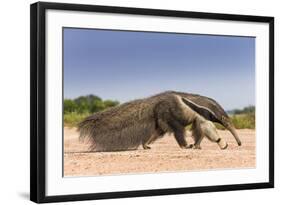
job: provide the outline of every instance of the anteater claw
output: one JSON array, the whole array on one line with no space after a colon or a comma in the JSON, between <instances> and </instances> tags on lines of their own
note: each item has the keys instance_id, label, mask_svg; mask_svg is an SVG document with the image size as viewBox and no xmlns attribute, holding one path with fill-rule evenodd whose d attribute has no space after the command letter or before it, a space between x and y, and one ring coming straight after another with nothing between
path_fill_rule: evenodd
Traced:
<instances>
[{"instance_id":1,"label":"anteater claw","mask_svg":"<svg viewBox=\"0 0 281 205\"><path fill-rule=\"evenodd\" d=\"M146 149L150 149L152 148L147 145L143 145L143 149L148 150Z\"/></svg>"}]
</instances>

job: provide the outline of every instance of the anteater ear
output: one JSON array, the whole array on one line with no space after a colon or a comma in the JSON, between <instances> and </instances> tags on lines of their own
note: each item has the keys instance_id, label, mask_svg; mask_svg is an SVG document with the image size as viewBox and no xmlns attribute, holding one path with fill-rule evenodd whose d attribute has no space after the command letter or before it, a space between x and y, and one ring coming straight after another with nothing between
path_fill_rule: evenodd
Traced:
<instances>
[{"instance_id":1,"label":"anteater ear","mask_svg":"<svg viewBox=\"0 0 281 205\"><path fill-rule=\"evenodd\" d=\"M182 101L189 107L194 111L196 112L203 117L208 120L215 122L220 122L216 116L214 112L207 107L199 105L198 104L194 102L189 99L185 98L182 98Z\"/></svg>"},{"instance_id":2,"label":"anteater ear","mask_svg":"<svg viewBox=\"0 0 281 205\"><path fill-rule=\"evenodd\" d=\"M222 123L226 126L230 126L228 125L231 124L231 122L226 116L222 115L221 119Z\"/></svg>"}]
</instances>

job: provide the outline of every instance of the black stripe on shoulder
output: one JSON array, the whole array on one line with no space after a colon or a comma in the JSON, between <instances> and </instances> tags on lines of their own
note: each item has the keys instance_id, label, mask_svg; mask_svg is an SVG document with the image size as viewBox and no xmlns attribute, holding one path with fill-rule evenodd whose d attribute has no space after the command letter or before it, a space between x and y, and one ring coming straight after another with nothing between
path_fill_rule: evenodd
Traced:
<instances>
[{"instance_id":1,"label":"black stripe on shoulder","mask_svg":"<svg viewBox=\"0 0 281 205\"><path fill-rule=\"evenodd\" d=\"M193 102L184 98L182 98L182 101L193 110L206 119L213 122L217 122L222 123L217 118L212 111L209 110L209 108L206 108L202 106L200 106Z\"/></svg>"}]
</instances>

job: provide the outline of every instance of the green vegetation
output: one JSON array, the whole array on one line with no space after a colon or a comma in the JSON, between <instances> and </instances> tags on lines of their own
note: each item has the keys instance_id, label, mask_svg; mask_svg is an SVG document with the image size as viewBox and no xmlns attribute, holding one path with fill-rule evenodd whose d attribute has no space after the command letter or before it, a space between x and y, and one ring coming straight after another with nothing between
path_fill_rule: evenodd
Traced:
<instances>
[{"instance_id":1,"label":"green vegetation","mask_svg":"<svg viewBox=\"0 0 281 205\"><path fill-rule=\"evenodd\" d=\"M109 100L105 100L103 101L100 97L93 95L88 95L86 96L81 96L77 98L73 99L65 99L64 102L64 125L67 126L75 126L86 117L93 113L101 111L114 106L118 105L120 103L117 101Z\"/></svg>"},{"instance_id":2,"label":"green vegetation","mask_svg":"<svg viewBox=\"0 0 281 205\"><path fill-rule=\"evenodd\" d=\"M255 129L255 114L253 113L251 114L246 114L230 115L231 120L234 125L235 128L238 129ZM221 124L215 123L214 123L218 130L219 129L223 130L225 129Z\"/></svg>"},{"instance_id":3,"label":"green vegetation","mask_svg":"<svg viewBox=\"0 0 281 205\"><path fill-rule=\"evenodd\" d=\"M251 129L255 129L255 106L248 106L241 109L236 109L230 112L229 114L234 125L237 129L244 129L246 128Z\"/></svg>"},{"instance_id":4,"label":"green vegetation","mask_svg":"<svg viewBox=\"0 0 281 205\"><path fill-rule=\"evenodd\" d=\"M235 127L235 128L240 129L244 129L246 128L251 129L255 129L255 113L251 113L247 114L240 114L231 116L232 121Z\"/></svg>"},{"instance_id":5,"label":"green vegetation","mask_svg":"<svg viewBox=\"0 0 281 205\"><path fill-rule=\"evenodd\" d=\"M76 127L78 123L82 121L85 118L90 115L90 113L86 113L80 114L81 113L71 112L73 113L68 113L64 114L64 126L72 127Z\"/></svg>"},{"instance_id":6,"label":"green vegetation","mask_svg":"<svg viewBox=\"0 0 281 205\"><path fill-rule=\"evenodd\" d=\"M235 109L231 111L228 111L229 117L230 115L231 120L234 125L236 129L255 129L255 106L248 106L242 109ZM221 125L217 123L215 123L216 127L219 129L223 129L225 128Z\"/></svg>"},{"instance_id":7,"label":"green vegetation","mask_svg":"<svg viewBox=\"0 0 281 205\"><path fill-rule=\"evenodd\" d=\"M230 114L238 115L239 114L254 114L255 112L255 106L248 106L246 107L242 108L244 109L235 109L227 112Z\"/></svg>"}]
</instances>

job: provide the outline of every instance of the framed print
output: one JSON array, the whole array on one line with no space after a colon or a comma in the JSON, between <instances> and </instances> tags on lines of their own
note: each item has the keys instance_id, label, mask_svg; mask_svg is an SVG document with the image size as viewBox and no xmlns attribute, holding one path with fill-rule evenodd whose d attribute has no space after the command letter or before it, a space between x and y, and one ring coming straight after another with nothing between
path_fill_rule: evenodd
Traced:
<instances>
[{"instance_id":1,"label":"framed print","mask_svg":"<svg viewBox=\"0 0 281 205\"><path fill-rule=\"evenodd\" d=\"M30 198L34 203L115 198L252 189L274 187L274 17L223 14L166 10L39 2L31 5L31 81Z\"/></svg>"}]
</instances>

